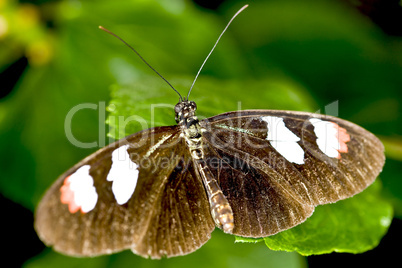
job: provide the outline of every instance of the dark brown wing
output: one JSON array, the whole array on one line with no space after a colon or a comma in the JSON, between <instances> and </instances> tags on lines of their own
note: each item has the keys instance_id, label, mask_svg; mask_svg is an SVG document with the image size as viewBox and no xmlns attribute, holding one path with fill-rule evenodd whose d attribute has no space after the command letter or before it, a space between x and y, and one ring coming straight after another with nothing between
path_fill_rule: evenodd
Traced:
<instances>
[{"instance_id":1,"label":"dark brown wing","mask_svg":"<svg viewBox=\"0 0 402 268\"><path fill-rule=\"evenodd\" d=\"M40 238L47 244L52 246L58 251L65 254L79 256L91 256L110 253L128 249L144 257L159 258L163 256L172 256L185 254L194 251L206 242L214 228L213 222L210 215L208 202L203 185L196 177L191 158L182 138L180 138L177 126L172 127L160 127L139 132L106 147L88 157L62 175L58 179L47 192L38 206L36 213L35 227ZM87 165L91 166L88 173L92 176L98 197L95 207L90 211L85 213L81 211L70 213L69 206L61 202L61 189L65 180L80 168ZM112 165L112 153L126 144L132 162L138 165L138 179L134 192L131 197L126 203L119 205L116 201L112 188L113 182L106 180Z\"/></svg>"},{"instance_id":2,"label":"dark brown wing","mask_svg":"<svg viewBox=\"0 0 402 268\"><path fill-rule=\"evenodd\" d=\"M316 205L330 203L347 198L360 192L373 182L381 170L385 160L382 144L375 136L366 130L350 122L334 117L310 113L283 111L258 110L227 113L203 120L200 124L205 129L204 133L208 162L219 182L222 189L233 209L235 226L234 233L242 236L259 237L271 235L294 226L302 222L311 215ZM350 139L346 142L348 151L341 150L339 157L331 157L324 153L317 144L317 137L310 118L314 118L337 124L341 128L346 129ZM300 147L303 153L303 161L288 161L293 157L291 151L284 155L272 146L268 132L276 130L266 122L268 117L283 118L284 126L300 139L294 142L296 147ZM281 140L281 135L276 135L277 139ZM285 132L280 133L287 138ZM294 155L299 151L295 150Z\"/></svg>"}]
</instances>

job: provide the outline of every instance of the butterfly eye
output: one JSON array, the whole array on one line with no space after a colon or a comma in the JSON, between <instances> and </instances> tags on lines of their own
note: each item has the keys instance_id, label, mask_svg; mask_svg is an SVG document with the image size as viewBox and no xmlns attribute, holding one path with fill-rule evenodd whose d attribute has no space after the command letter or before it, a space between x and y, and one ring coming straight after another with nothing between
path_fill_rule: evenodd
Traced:
<instances>
[{"instance_id":1,"label":"butterfly eye","mask_svg":"<svg viewBox=\"0 0 402 268\"><path fill-rule=\"evenodd\" d=\"M193 101L190 102L190 103L194 111L198 110L197 109L197 106L195 102Z\"/></svg>"},{"instance_id":2,"label":"butterfly eye","mask_svg":"<svg viewBox=\"0 0 402 268\"><path fill-rule=\"evenodd\" d=\"M182 110L183 106L184 105L180 102L176 104L174 109L176 114L177 114Z\"/></svg>"}]
</instances>

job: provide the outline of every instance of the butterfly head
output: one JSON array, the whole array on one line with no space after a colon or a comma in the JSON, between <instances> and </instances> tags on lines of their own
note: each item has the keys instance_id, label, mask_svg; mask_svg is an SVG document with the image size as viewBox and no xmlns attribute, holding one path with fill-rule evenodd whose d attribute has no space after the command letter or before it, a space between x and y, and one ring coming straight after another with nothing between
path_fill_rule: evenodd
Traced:
<instances>
[{"instance_id":1,"label":"butterfly head","mask_svg":"<svg viewBox=\"0 0 402 268\"><path fill-rule=\"evenodd\" d=\"M175 119L177 123L181 122L182 121L195 116L195 111L197 110L197 106L195 102L193 101L181 101L175 105L175 115L176 113Z\"/></svg>"}]
</instances>

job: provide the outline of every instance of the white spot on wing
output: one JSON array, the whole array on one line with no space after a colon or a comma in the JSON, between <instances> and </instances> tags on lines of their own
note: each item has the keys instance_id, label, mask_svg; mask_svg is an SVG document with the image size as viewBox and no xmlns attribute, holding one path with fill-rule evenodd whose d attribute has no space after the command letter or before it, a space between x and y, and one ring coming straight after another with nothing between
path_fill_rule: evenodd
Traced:
<instances>
[{"instance_id":1,"label":"white spot on wing","mask_svg":"<svg viewBox=\"0 0 402 268\"><path fill-rule=\"evenodd\" d=\"M97 202L98 198L95 187L93 185L93 179L89 173L90 167L89 165L84 165L77 170L67 178L65 185L68 189L63 190L66 191L71 191L73 194L73 200L66 200L70 206L76 206L77 209L81 209L82 213L86 213L94 209Z\"/></svg>"},{"instance_id":2,"label":"white spot on wing","mask_svg":"<svg viewBox=\"0 0 402 268\"><path fill-rule=\"evenodd\" d=\"M113 151L112 156L112 165L107 178L108 181L113 181L112 187L112 191L118 204L121 205L126 203L131 197L134 192L137 183L139 172L138 167L139 167L136 163L132 162L127 151L129 145L124 145Z\"/></svg>"},{"instance_id":3,"label":"white spot on wing","mask_svg":"<svg viewBox=\"0 0 402 268\"><path fill-rule=\"evenodd\" d=\"M314 127L314 131L317 137L316 143L321 151L325 154L330 157L337 158L339 154L340 144L338 138L338 130L332 122L322 120L315 118L308 119Z\"/></svg>"},{"instance_id":4,"label":"white spot on wing","mask_svg":"<svg viewBox=\"0 0 402 268\"><path fill-rule=\"evenodd\" d=\"M267 123L268 127L267 139L274 148L286 159L290 162L298 164L304 164L304 152L300 145L296 142L300 141L300 138L298 137L286 127L282 117L269 116L265 116L260 118Z\"/></svg>"}]
</instances>

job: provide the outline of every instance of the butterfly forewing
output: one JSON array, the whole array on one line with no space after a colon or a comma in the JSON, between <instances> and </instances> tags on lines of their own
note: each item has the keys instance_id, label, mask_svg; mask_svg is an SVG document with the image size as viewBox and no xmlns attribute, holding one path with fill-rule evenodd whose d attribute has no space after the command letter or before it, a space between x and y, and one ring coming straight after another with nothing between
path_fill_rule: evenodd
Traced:
<instances>
[{"instance_id":1,"label":"butterfly forewing","mask_svg":"<svg viewBox=\"0 0 402 268\"><path fill-rule=\"evenodd\" d=\"M179 255L191 252L198 248L209 239L214 226L210 215L208 201L202 184L196 177L190 156L181 137L177 126L171 127L160 127L139 132L104 148L85 159L62 175L48 191L37 208L35 225L38 233L42 240L62 253L79 256L92 256L130 249L142 256L156 258ZM81 183L79 191L71 178L77 178ZM81 190L81 199L71 198L72 191L79 196Z\"/></svg>"},{"instance_id":2,"label":"butterfly forewing","mask_svg":"<svg viewBox=\"0 0 402 268\"><path fill-rule=\"evenodd\" d=\"M226 113L201 121L200 125L205 129L204 134L207 162L214 173L233 210L235 226L233 233L238 235L256 237L267 236L292 227L302 222L311 215L316 205L335 202L360 192L373 182L380 172L385 161L382 144L373 134L354 124L341 119L329 116L300 112L261 110Z\"/></svg>"}]
</instances>

